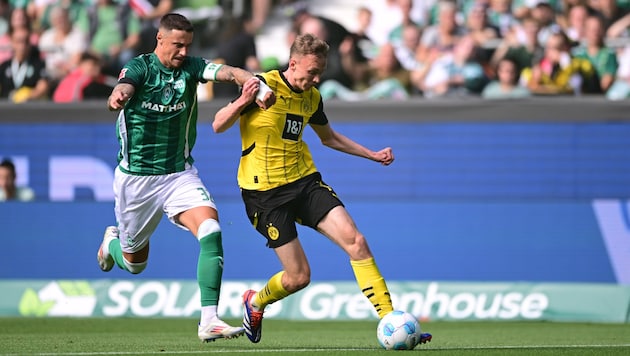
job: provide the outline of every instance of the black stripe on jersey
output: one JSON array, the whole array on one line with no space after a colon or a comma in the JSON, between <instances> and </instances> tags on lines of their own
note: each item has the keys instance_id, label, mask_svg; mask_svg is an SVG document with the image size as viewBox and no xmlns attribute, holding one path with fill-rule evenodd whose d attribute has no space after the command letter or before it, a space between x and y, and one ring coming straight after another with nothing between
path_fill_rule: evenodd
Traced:
<instances>
[{"instance_id":1,"label":"black stripe on jersey","mask_svg":"<svg viewBox=\"0 0 630 356\"><path fill-rule=\"evenodd\" d=\"M252 145L245 150L242 151L241 157L245 156L252 152L255 147L255 141Z\"/></svg>"},{"instance_id":2,"label":"black stripe on jersey","mask_svg":"<svg viewBox=\"0 0 630 356\"><path fill-rule=\"evenodd\" d=\"M309 121L309 124L325 125L329 122L323 108L323 101L320 96L320 99L317 111L313 114Z\"/></svg>"}]
</instances>

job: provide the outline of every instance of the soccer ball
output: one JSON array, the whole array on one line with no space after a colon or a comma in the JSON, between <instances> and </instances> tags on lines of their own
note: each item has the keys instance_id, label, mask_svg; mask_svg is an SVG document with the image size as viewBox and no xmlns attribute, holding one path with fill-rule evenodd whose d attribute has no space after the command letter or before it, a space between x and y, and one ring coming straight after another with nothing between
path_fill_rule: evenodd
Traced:
<instances>
[{"instance_id":1,"label":"soccer ball","mask_svg":"<svg viewBox=\"0 0 630 356\"><path fill-rule=\"evenodd\" d=\"M387 350L412 350L418 342L421 334L421 330L418 320L411 314L405 311L395 310L384 316L379 322L377 328L377 339L380 346Z\"/></svg>"}]
</instances>

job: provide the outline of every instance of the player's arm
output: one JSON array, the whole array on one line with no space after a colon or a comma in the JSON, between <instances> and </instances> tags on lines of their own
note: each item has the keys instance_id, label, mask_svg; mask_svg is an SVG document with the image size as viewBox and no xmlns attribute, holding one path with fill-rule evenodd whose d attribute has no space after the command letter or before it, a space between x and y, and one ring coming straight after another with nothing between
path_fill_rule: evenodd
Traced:
<instances>
[{"instance_id":1,"label":"player's arm","mask_svg":"<svg viewBox=\"0 0 630 356\"><path fill-rule=\"evenodd\" d=\"M203 78L206 80L221 82L227 82L234 83L240 86L244 86L247 81L256 77L252 73L243 69L223 64L208 63L203 72ZM258 97L256 98L256 102L261 108L266 109L272 106L275 102L275 95L271 89L263 82L259 86L258 91L259 89Z\"/></svg>"},{"instance_id":2,"label":"player's arm","mask_svg":"<svg viewBox=\"0 0 630 356\"><path fill-rule=\"evenodd\" d=\"M240 116L242 111L253 103L257 96L261 83L265 84L256 77L252 77L244 83L240 96L237 99L218 110L214 117L213 126L214 132L219 133L223 132L230 128L238 119Z\"/></svg>"},{"instance_id":3,"label":"player's arm","mask_svg":"<svg viewBox=\"0 0 630 356\"><path fill-rule=\"evenodd\" d=\"M107 104L110 111L117 111L122 109L125 105L128 100L134 95L135 89L133 85L128 83L118 83L114 88L110 96L109 96Z\"/></svg>"},{"instance_id":4,"label":"player's arm","mask_svg":"<svg viewBox=\"0 0 630 356\"><path fill-rule=\"evenodd\" d=\"M356 142L332 129L329 123L323 125L315 124L310 125L319 137L323 145L344 153L366 158L380 163L384 165L390 165L394 160L394 156L391 148L387 147L379 151L373 151Z\"/></svg>"}]
</instances>

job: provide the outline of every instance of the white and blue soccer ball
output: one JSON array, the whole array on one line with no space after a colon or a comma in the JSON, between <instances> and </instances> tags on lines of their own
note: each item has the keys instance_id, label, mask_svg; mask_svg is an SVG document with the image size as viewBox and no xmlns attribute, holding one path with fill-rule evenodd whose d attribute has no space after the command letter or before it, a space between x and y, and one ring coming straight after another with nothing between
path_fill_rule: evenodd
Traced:
<instances>
[{"instance_id":1,"label":"white and blue soccer ball","mask_svg":"<svg viewBox=\"0 0 630 356\"><path fill-rule=\"evenodd\" d=\"M377 328L377 339L380 346L387 350L412 350L417 344L421 336L421 330L418 320L411 314L405 311L395 310L384 316L379 322Z\"/></svg>"}]
</instances>

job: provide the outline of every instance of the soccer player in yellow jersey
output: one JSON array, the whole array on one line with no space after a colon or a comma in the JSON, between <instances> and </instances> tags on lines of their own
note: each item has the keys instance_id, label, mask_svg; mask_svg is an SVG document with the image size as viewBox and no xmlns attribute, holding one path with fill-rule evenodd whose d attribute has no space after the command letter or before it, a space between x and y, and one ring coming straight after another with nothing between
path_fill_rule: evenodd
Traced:
<instances>
[{"instance_id":1,"label":"soccer player in yellow jersey","mask_svg":"<svg viewBox=\"0 0 630 356\"><path fill-rule=\"evenodd\" d=\"M324 182L314 163L308 147L302 139L304 128L309 124L324 145L339 151L372 160L386 166L395 161L391 147L373 151L333 130L324 112L321 96L316 88L327 62L328 44L309 33L297 37L291 47L288 68L282 72L275 70L261 74L260 79L269 87L258 91L255 78L244 83L240 96L217 112L213 124L214 132L224 132L240 119L240 130L242 142L242 154L238 171L238 180L247 214L255 229L266 238L268 247L273 248L284 269L272 277L260 291L247 290L243 295L245 332L252 342L257 343L261 340L262 318L265 307L306 287L310 281L310 267L297 235L296 222L317 230L343 249L348 255L360 289L373 305L380 318L393 310L388 288L375 262L367 242L333 189ZM267 110L258 110L256 103L266 90L272 90L276 97L276 104ZM425 334L420 342L430 341L431 335Z\"/></svg>"}]
</instances>

